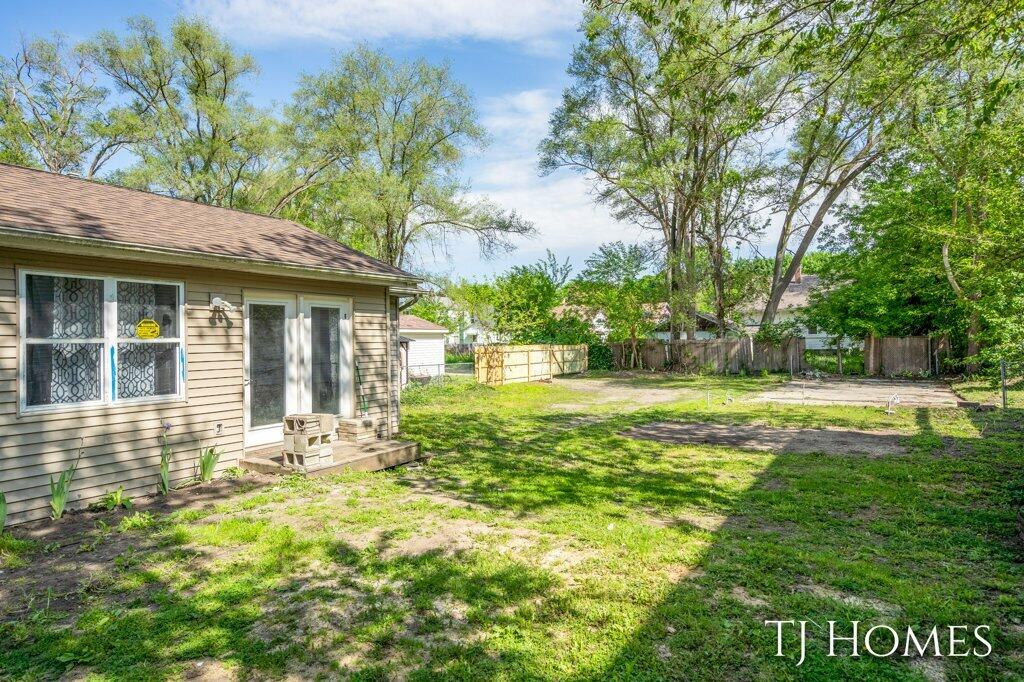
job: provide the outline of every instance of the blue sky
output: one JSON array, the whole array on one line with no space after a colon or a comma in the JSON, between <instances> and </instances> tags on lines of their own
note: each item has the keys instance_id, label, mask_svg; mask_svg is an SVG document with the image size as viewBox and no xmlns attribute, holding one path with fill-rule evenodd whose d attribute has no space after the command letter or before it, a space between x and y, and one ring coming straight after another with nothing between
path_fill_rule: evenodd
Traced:
<instances>
[{"instance_id":1,"label":"blue sky","mask_svg":"<svg viewBox=\"0 0 1024 682\"><path fill-rule=\"evenodd\" d=\"M323 69L334 54L364 40L400 58L450 62L455 76L473 91L482 121L493 139L487 149L467 162L464 173L473 191L534 221L540 235L521 241L515 253L489 261L480 260L475 240L456 239L439 248L424 247L417 252L415 265L424 271L480 277L541 258L547 248L579 267L599 243L620 239L635 241L648 238L632 226L619 224L601 207L594 205L586 179L567 171L541 178L536 171L536 146L546 131L547 119L567 81L565 70L574 46L581 9L576 0L218 0L161 0L130 3L94 0L87 3L78 1L18 3L6 9L0 47L10 55L22 38L61 32L73 40L86 39L101 29L122 30L125 17L143 14L165 27L179 14L204 16L239 48L252 53L262 72L249 86L255 103L266 105L287 100L300 73Z\"/></svg>"}]
</instances>

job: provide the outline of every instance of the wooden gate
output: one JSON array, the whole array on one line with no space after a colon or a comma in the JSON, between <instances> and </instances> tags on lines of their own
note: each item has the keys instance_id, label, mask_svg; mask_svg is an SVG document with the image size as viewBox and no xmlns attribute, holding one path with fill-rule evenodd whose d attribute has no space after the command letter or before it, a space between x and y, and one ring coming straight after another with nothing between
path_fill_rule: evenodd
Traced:
<instances>
[{"instance_id":1,"label":"wooden gate","mask_svg":"<svg viewBox=\"0 0 1024 682\"><path fill-rule=\"evenodd\" d=\"M933 340L927 336L890 337L869 337L865 339L864 350L865 373L872 375L896 376L905 375L930 375L935 373L935 366L938 361L933 352L942 346L942 340Z\"/></svg>"}]
</instances>

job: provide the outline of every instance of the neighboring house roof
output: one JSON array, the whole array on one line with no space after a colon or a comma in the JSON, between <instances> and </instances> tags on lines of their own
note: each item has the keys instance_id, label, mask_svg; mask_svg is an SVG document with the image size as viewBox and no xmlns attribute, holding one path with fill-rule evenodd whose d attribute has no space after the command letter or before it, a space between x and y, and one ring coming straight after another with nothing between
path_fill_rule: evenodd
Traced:
<instances>
[{"instance_id":1,"label":"neighboring house roof","mask_svg":"<svg viewBox=\"0 0 1024 682\"><path fill-rule=\"evenodd\" d=\"M344 273L355 273L408 282L420 281L418 277L348 247L292 221L163 196L149 192L0 163L0 231L13 231L68 240L81 240L160 251Z\"/></svg>"},{"instance_id":2,"label":"neighboring house roof","mask_svg":"<svg viewBox=\"0 0 1024 682\"><path fill-rule=\"evenodd\" d=\"M811 292L820 286L821 283L819 275L803 275L800 282L791 282L781 297L779 310L795 310L805 308L809 305Z\"/></svg>"},{"instance_id":3,"label":"neighboring house roof","mask_svg":"<svg viewBox=\"0 0 1024 682\"><path fill-rule=\"evenodd\" d=\"M802 276L799 282L795 281L791 282L781 297L778 312L794 312L807 308L810 304L810 294L821 286L820 276L808 274ZM742 314L749 325L758 326L767 300L762 297L753 302L742 310Z\"/></svg>"},{"instance_id":4,"label":"neighboring house roof","mask_svg":"<svg viewBox=\"0 0 1024 682\"><path fill-rule=\"evenodd\" d=\"M559 319L570 312L575 315L594 324L603 311L590 309L584 306L562 304L551 309L554 316ZM644 304L643 308L659 330L663 327L667 329L671 316L670 308L667 302L660 302L655 304ZM718 329L718 318L711 314L698 311L696 314L698 322L698 326L702 329ZM736 333L743 334L744 330L731 323L727 322L725 328Z\"/></svg>"},{"instance_id":5,"label":"neighboring house roof","mask_svg":"<svg viewBox=\"0 0 1024 682\"><path fill-rule=\"evenodd\" d=\"M671 317L671 311L668 302L662 302L655 304L652 308L656 314L656 318L659 331L663 331L668 329ZM697 329L708 331L718 329L718 317L712 314L700 311L696 311ZM725 327L728 330L738 334L745 334L744 330L732 323L726 320Z\"/></svg>"},{"instance_id":6,"label":"neighboring house roof","mask_svg":"<svg viewBox=\"0 0 1024 682\"><path fill-rule=\"evenodd\" d=\"M446 333L449 331L444 327L433 323L414 315L402 314L399 319L399 329L402 331L441 331Z\"/></svg>"}]
</instances>

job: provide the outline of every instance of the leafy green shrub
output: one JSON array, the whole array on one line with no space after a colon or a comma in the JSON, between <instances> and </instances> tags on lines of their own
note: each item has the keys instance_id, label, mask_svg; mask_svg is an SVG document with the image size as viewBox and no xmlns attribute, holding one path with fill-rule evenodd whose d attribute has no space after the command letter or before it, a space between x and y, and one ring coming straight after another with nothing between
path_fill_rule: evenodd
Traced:
<instances>
[{"instance_id":1,"label":"leafy green shrub","mask_svg":"<svg viewBox=\"0 0 1024 682\"><path fill-rule=\"evenodd\" d=\"M826 374L838 374L838 359L836 350L805 350L805 362L813 369ZM844 349L843 354L843 375L860 375L864 373L864 354L860 349Z\"/></svg>"},{"instance_id":2,"label":"leafy green shrub","mask_svg":"<svg viewBox=\"0 0 1024 682\"><path fill-rule=\"evenodd\" d=\"M402 391L401 400L404 405L427 405L463 396L470 397L475 394L494 392L493 388L478 383L471 377L448 377L442 382L423 385L409 383Z\"/></svg>"},{"instance_id":3,"label":"leafy green shrub","mask_svg":"<svg viewBox=\"0 0 1024 682\"><path fill-rule=\"evenodd\" d=\"M709 361L700 365L696 373L701 376L713 376L719 374L717 366L714 362Z\"/></svg>"},{"instance_id":4,"label":"leafy green shrub","mask_svg":"<svg viewBox=\"0 0 1024 682\"><path fill-rule=\"evenodd\" d=\"M0 491L0 534L2 534L5 526L7 514L7 506L5 494L3 491Z\"/></svg>"},{"instance_id":5,"label":"leafy green shrub","mask_svg":"<svg viewBox=\"0 0 1024 682\"><path fill-rule=\"evenodd\" d=\"M794 320L775 323L769 323L761 325L754 337L755 342L766 343L774 347L779 347L786 341L792 338L799 336L799 326Z\"/></svg>"},{"instance_id":6,"label":"leafy green shrub","mask_svg":"<svg viewBox=\"0 0 1024 682\"><path fill-rule=\"evenodd\" d=\"M199 477L202 482L208 482L212 480L216 466L221 456L219 449L215 447L210 447L201 451L199 459Z\"/></svg>"},{"instance_id":7,"label":"leafy green shrub","mask_svg":"<svg viewBox=\"0 0 1024 682\"><path fill-rule=\"evenodd\" d=\"M611 347L602 343L592 343L588 345L588 368L592 370L609 370L614 369L613 355Z\"/></svg>"},{"instance_id":8,"label":"leafy green shrub","mask_svg":"<svg viewBox=\"0 0 1024 682\"><path fill-rule=\"evenodd\" d=\"M474 363L474 357L472 353L455 353L445 352L445 364L464 363Z\"/></svg>"}]
</instances>

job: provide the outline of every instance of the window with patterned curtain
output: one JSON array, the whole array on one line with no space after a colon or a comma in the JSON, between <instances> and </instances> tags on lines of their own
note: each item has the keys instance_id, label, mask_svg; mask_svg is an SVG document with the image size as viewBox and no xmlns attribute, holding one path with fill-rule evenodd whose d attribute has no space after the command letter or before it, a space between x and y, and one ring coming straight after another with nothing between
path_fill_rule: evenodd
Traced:
<instances>
[{"instance_id":1,"label":"window with patterned curtain","mask_svg":"<svg viewBox=\"0 0 1024 682\"><path fill-rule=\"evenodd\" d=\"M180 343L178 329L178 289L177 285L129 281L117 281L117 314L116 393L118 399L127 399L171 395L178 393L178 360ZM156 338L140 338L141 328L156 330Z\"/></svg>"},{"instance_id":2,"label":"window with patterned curtain","mask_svg":"<svg viewBox=\"0 0 1024 682\"><path fill-rule=\"evenodd\" d=\"M73 275L24 273L22 281L23 310L22 329L23 387L22 406L27 409L92 404L180 395L183 383L182 320L182 285Z\"/></svg>"},{"instance_id":3,"label":"window with patterned curtain","mask_svg":"<svg viewBox=\"0 0 1024 682\"><path fill-rule=\"evenodd\" d=\"M29 274L25 281L25 373L26 405L33 406L99 402L103 397L101 381L103 347L103 279Z\"/></svg>"}]
</instances>

